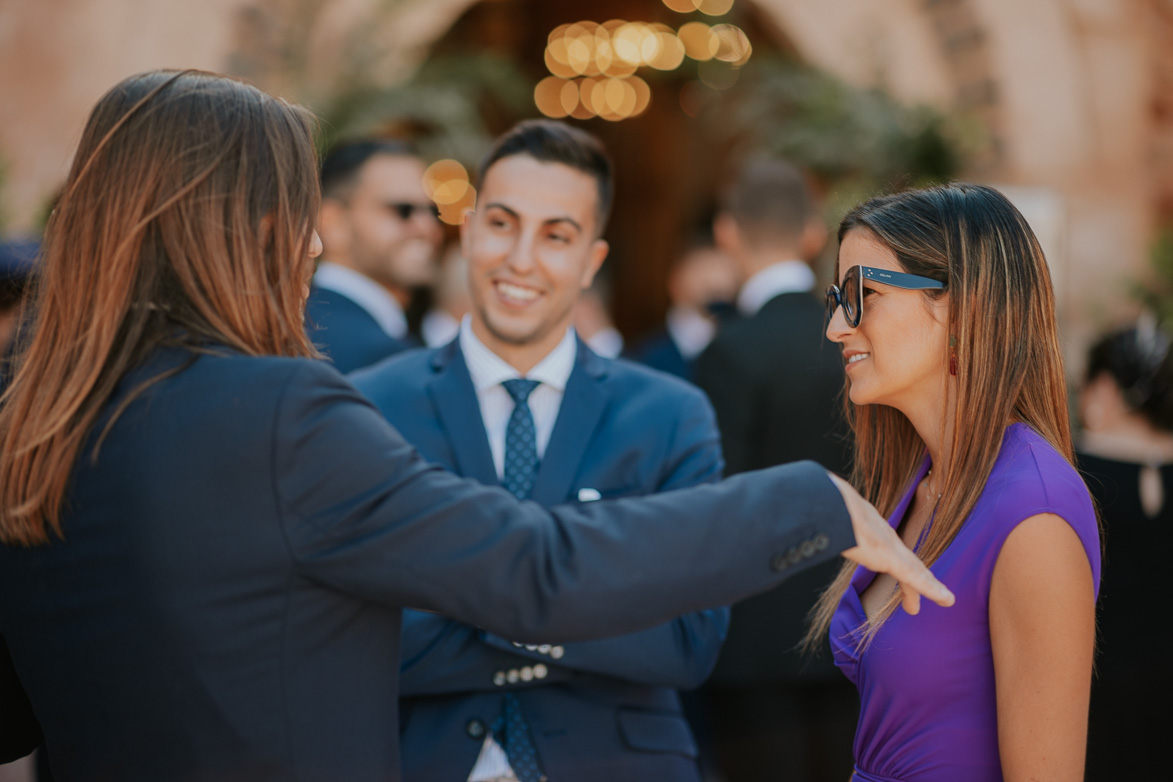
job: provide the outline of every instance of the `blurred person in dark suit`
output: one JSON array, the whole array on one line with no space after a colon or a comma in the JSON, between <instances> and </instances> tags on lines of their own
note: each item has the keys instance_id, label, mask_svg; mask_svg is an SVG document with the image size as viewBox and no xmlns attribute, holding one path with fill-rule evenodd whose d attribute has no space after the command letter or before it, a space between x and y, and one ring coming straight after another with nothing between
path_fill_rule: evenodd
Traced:
<instances>
[{"instance_id":1,"label":"blurred person in dark suit","mask_svg":"<svg viewBox=\"0 0 1173 782\"><path fill-rule=\"evenodd\" d=\"M843 366L838 351L823 338L824 310L822 299L814 295L815 275L809 264L825 243L826 229L815 209L803 172L783 160L753 157L743 164L722 192L714 229L717 244L740 268L745 280L736 298L740 319L727 323L697 360L694 379L714 403L729 474L804 459L814 459L831 471L847 472L850 446L841 405ZM809 659L797 649L806 631L805 615L838 570L830 562L781 588L734 606L729 636L705 693L711 708L718 764L731 782L781 776L793 782L846 779L852 771L851 750L859 701L854 688L839 675L829 657Z\"/></svg>"},{"instance_id":2,"label":"blurred person in dark suit","mask_svg":"<svg viewBox=\"0 0 1173 782\"><path fill-rule=\"evenodd\" d=\"M353 375L351 380L430 461L487 484L512 486L518 496L546 506L666 491L719 480L722 466L718 432L710 405L699 390L658 372L598 355L571 323L609 248L603 236L613 188L610 160L595 138L562 122L523 122L500 138L481 166L480 204L461 229L473 307L454 342L436 350L407 353ZM648 630L602 641L527 645L433 613L404 612L401 743L405 781L531 779L544 775L565 782L664 780L699 782L697 751L674 689L697 687L710 672L727 629L727 608L691 613ZM514 484L515 444L508 426L520 410L532 417L532 468L522 486ZM537 758L528 777L503 717L511 706L521 714ZM508 387L528 383L525 400L514 401Z\"/></svg>"},{"instance_id":3,"label":"blurred person in dark suit","mask_svg":"<svg viewBox=\"0 0 1173 782\"><path fill-rule=\"evenodd\" d=\"M32 240L9 240L0 242L0 391L3 390L8 371L9 360L20 319L22 305L29 288L37 255L39 251L39 243Z\"/></svg>"},{"instance_id":4,"label":"blurred person in dark suit","mask_svg":"<svg viewBox=\"0 0 1173 782\"><path fill-rule=\"evenodd\" d=\"M57 782L122 781L184 782L398 780L398 660L402 607L428 609L526 643L542 637L571 641L632 632L686 612L730 603L841 552L874 570L893 571L904 581L905 608L916 612L920 590L948 604L952 599L857 492L810 462L676 492L548 509L428 464L335 369L318 360L302 321L314 259L322 250L314 228L319 192L310 113L227 77L194 71L155 71L126 78L103 96L90 115L60 201L46 230L27 346L22 344L0 416L0 650L0 726L0 762L24 756L42 735Z\"/></svg>"},{"instance_id":5,"label":"blurred person in dark suit","mask_svg":"<svg viewBox=\"0 0 1173 782\"><path fill-rule=\"evenodd\" d=\"M633 361L692 381L694 361L715 337L720 315L733 302L741 281L740 272L728 255L713 244L711 229L693 238L683 252L671 265L667 282L670 307L663 327L635 345L628 355Z\"/></svg>"},{"instance_id":6,"label":"blurred person in dark suit","mask_svg":"<svg viewBox=\"0 0 1173 782\"><path fill-rule=\"evenodd\" d=\"M1167 773L1162 745L1165 740L1168 696L1173 693L1173 675L1166 664L1151 665L1146 649L1165 650L1173 646L1173 631L1165 620L1152 621L1152 604L1166 587L1159 556L1173 544L1173 362L1169 332L1148 317L1134 326L1105 334L1091 347L1078 405L1083 429L1076 443L1077 463L1099 508L1105 549L1097 621L1097 654L1089 717L1086 779L1090 782L1108 782L1121 779L1156 779Z\"/></svg>"},{"instance_id":7,"label":"blurred person in dark suit","mask_svg":"<svg viewBox=\"0 0 1173 782\"><path fill-rule=\"evenodd\" d=\"M306 318L311 340L343 373L367 366L417 343L409 336L405 310L415 289L434 283L437 255L443 236L435 204L428 198L423 187L424 164L406 142L380 139L364 139L344 142L331 149L323 159L321 178L323 201L317 224L324 248L307 305Z\"/></svg>"}]
</instances>

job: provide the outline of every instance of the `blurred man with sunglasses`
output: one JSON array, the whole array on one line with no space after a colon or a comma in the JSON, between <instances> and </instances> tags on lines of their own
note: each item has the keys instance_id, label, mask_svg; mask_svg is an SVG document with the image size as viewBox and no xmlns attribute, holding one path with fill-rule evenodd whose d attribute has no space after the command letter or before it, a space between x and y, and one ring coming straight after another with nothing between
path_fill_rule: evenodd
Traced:
<instances>
[{"instance_id":1,"label":"blurred man with sunglasses","mask_svg":"<svg viewBox=\"0 0 1173 782\"><path fill-rule=\"evenodd\" d=\"M409 336L405 310L415 289L433 284L438 252L443 236L435 205L427 196L421 183L426 166L408 145L397 140L365 139L342 143L329 151L323 161L321 178L323 200L317 227L325 249L308 300L306 322L312 340L343 373L365 367L415 344Z\"/></svg>"},{"instance_id":2,"label":"blurred man with sunglasses","mask_svg":"<svg viewBox=\"0 0 1173 782\"><path fill-rule=\"evenodd\" d=\"M735 261L746 279L736 299L740 319L726 323L697 361L694 378L714 403L729 474L805 459L814 459L830 470L846 472L849 444L841 410L843 367L839 351L823 337L823 302L815 291L815 275L808 262L819 255L827 230L813 203L803 172L785 161L762 157L745 161L722 191L713 231L717 245ZM806 629L806 613L839 567L831 563L807 572L783 587L734 605L729 635L714 673L703 692L709 711L717 764L728 782L774 778L806 782L847 779L851 772L851 749L857 711L856 694L845 685L829 659L807 659L796 649Z\"/></svg>"}]
</instances>

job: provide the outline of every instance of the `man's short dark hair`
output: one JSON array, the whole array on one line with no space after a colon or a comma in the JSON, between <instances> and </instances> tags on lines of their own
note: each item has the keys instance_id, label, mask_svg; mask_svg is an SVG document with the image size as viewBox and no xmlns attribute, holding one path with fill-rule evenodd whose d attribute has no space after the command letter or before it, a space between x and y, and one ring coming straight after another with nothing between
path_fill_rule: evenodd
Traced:
<instances>
[{"instance_id":1,"label":"man's short dark hair","mask_svg":"<svg viewBox=\"0 0 1173 782\"><path fill-rule=\"evenodd\" d=\"M613 200L612 163L602 143L593 135L562 122L551 120L538 119L522 121L497 139L493 147L479 165L479 179L482 184L490 167L500 160L518 155L527 155L541 162L562 164L592 176L596 181L598 192L597 214L598 218L597 234L602 235L607 223Z\"/></svg>"},{"instance_id":2,"label":"man's short dark hair","mask_svg":"<svg viewBox=\"0 0 1173 782\"><path fill-rule=\"evenodd\" d=\"M332 146L323 157L321 169L321 185L323 198L344 200L356 185L359 173L368 160L377 155L418 158L418 152L409 141L394 139L364 138L344 141Z\"/></svg>"},{"instance_id":3,"label":"man's short dark hair","mask_svg":"<svg viewBox=\"0 0 1173 782\"><path fill-rule=\"evenodd\" d=\"M720 210L732 218L745 238L752 244L763 244L771 242L798 242L812 214L813 205L804 173L799 168L784 160L765 156L756 156L746 160L721 192Z\"/></svg>"}]
</instances>

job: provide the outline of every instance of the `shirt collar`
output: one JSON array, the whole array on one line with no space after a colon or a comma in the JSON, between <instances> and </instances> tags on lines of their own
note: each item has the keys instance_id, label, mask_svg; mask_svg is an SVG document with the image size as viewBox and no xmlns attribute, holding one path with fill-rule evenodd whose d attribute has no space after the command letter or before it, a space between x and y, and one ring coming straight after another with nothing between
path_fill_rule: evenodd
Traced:
<instances>
[{"instance_id":1,"label":"shirt collar","mask_svg":"<svg viewBox=\"0 0 1173 782\"><path fill-rule=\"evenodd\" d=\"M466 315L460 325L459 344L475 388L478 393L509 379L524 377L520 373L481 342L471 330L471 316ZM571 326L557 345L536 365L524 376L549 386L560 392L564 391L577 357L577 341L575 331Z\"/></svg>"},{"instance_id":2,"label":"shirt collar","mask_svg":"<svg viewBox=\"0 0 1173 782\"><path fill-rule=\"evenodd\" d=\"M314 277L314 284L321 288L338 293L352 300L375 320L382 330L390 336L401 339L407 334L407 322L402 308L397 300L383 287L363 274L350 268L332 262L321 262Z\"/></svg>"},{"instance_id":3,"label":"shirt collar","mask_svg":"<svg viewBox=\"0 0 1173 782\"><path fill-rule=\"evenodd\" d=\"M756 314L768 301L781 294L795 292L808 292L813 289L815 282L815 275L806 263L796 260L789 260L773 264L757 272L744 283L739 293L737 301L738 310L746 317Z\"/></svg>"}]
</instances>

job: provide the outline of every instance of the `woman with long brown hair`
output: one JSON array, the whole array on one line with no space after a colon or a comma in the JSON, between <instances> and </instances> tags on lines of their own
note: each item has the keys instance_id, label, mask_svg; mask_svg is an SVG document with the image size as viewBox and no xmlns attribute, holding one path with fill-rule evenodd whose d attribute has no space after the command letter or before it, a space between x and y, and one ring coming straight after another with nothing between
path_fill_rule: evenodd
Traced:
<instances>
[{"instance_id":1,"label":"woman with long brown hair","mask_svg":"<svg viewBox=\"0 0 1173 782\"><path fill-rule=\"evenodd\" d=\"M872 199L850 212L840 225L839 284L828 289L828 337L842 346L847 372L848 409L856 440L853 482L959 598L948 612L930 606L916 618L895 613L899 590L887 577L848 565L816 605L810 641L828 632L837 664L861 691L861 713L855 741L856 780L911 781L1082 780L1094 636L1094 605L1100 568L1097 523L1088 492L1074 468L1064 375L1050 279L1043 253L1024 218L1003 195L990 187L954 184Z\"/></svg>"},{"instance_id":2,"label":"woman with long brown hair","mask_svg":"<svg viewBox=\"0 0 1173 782\"><path fill-rule=\"evenodd\" d=\"M29 751L42 734L55 779L71 780L393 780L398 778L397 721L398 647L402 605L431 610L518 640L571 640L629 632L694 609L729 603L842 551L911 582L909 587L946 602L951 598L866 503L811 464L772 470L691 491L548 510L428 465L336 371L313 357L301 323L313 258L321 249L313 229L319 197L309 114L247 85L217 75L187 71L149 73L127 78L106 94L92 112L59 203L50 221L28 332L0 411L0 762Z\"/></svg>"}]
</instances>

